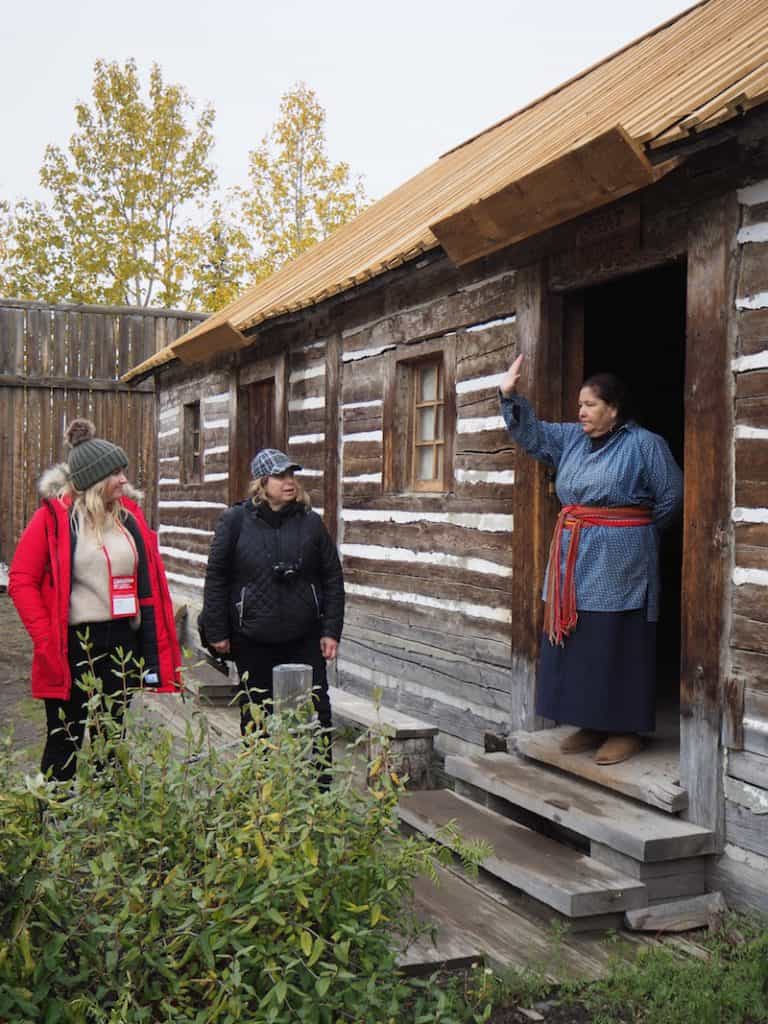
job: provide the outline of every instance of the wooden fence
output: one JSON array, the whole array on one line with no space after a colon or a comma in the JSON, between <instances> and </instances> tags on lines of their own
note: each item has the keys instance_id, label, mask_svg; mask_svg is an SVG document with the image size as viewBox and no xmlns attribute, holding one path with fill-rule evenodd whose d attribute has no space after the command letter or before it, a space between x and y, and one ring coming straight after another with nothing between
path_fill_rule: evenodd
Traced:
<instances>
[{"instance_id":1,"label":"wooden fence","mask_svg":"<svg viewBox=\"0 0 768 1024\"><path fill-rule=\"evenodd\" d=\"M9 562L20 534L39 501L36 485L41 472L65 457L63 438L65 425L75 416L85 416L94 421L98 434L124 447L130 459L129 477L146 493L145 506L150 521L154 521L156 506L156 419L154 385L151 381L132 387L119 383L121 375L205 318L204 314L123 307L53 305L15 300L0 300L0 565Z\"/></svg>"}]
</instances>

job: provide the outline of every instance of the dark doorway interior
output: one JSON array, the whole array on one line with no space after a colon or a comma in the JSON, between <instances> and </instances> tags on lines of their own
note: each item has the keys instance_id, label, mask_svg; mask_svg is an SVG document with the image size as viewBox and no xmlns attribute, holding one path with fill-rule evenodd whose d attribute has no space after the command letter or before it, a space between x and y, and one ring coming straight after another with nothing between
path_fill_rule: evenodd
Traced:
<instances>
[{"instance_id":1,"label":"dark doorway interior","mask_svg":"<svg viewBox=\"0 0 768 1024\"><path fill-rule=\"evenodd\" d=\"M607 370L618 374L628 386L634 407L634 416L642 425L665 438L683 470L684 432L684 389L686 310L686 269L683 261L625 277L583 291L579 298L583 304L584 376ZM658 698L667 707L679 697L682 522L678 523L662 536L661 559L662 604L658 633Z\"/></svg>"}]
</instances>

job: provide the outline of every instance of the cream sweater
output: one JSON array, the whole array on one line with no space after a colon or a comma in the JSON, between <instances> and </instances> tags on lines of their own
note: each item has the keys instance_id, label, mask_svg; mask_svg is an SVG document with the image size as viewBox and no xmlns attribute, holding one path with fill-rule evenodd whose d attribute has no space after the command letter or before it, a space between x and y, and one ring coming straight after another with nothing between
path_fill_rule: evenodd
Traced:
<instances>
[{"instance_id":1,"label":"cream sweater","mask_svg":"<svg viewBox=\"0 0 768 1024\"><path fill-rule=\"evenodd\" d=\"M72 580L70 596L69 625L76 625L89 622L103 622L112 619L110 601L108 564L102 547L98 544L95 532L81 519L76 542L72 570ZM135 544L127 530L116 526L103 531L103 545L108 552L114 577L133 575L136 570L137 556ZM130 624L138 629L139 615Z\"/></svg>"}]
</instances>

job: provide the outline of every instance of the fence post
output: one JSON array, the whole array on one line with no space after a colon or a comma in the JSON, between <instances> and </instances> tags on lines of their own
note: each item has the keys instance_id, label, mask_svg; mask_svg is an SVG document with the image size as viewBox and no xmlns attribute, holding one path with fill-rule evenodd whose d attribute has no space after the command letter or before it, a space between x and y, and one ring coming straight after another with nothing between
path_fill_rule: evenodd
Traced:
<instances>
[{"instance_id":1,"label":"fence post","mask_svg":"<svg viewBox=\"0 0 768 1024\"><path fill-rule=\"evenodd\" d=\"M309 698L312 690L312 683L313 671L310 665L298 664L284 664L273 667L273 711L279 712L297 707L303 700Z\"/></svg>"}]
</instances>

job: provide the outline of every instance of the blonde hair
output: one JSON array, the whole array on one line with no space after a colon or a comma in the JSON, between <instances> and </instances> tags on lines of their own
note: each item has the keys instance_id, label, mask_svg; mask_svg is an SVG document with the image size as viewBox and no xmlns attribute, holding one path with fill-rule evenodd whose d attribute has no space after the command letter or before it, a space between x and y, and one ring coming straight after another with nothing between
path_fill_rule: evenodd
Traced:
<instances>
[{"instance_id":1,"label":"blonde hair","mask_svg":"<svg viewBox=\"0 0 768 1024\"><path fill-rule=\"evenodd\" d=\"M59 493L60 498L67 496L71 497L74 527L77 532L83 524L93 530L99 545L103 544L103 534L127 519L128 513L119 500L113 501L109 505L105 504L103 496L104 489L109 477L105 478L83 491L79 491L69 479Z\"/></svg>"},{"instance_id":2,"label":"blonde hair","mask_svg":"<svg viewBox=\"0 0 768 1024\"><path fill-rule=\"evenodd\" d=\"M265 490L265 483L268 477L263 477L252 480L248 493L248 497L252 498L254 504L258 504L262 502L267 502ZM296 493L295 501L299 504L304 505L307 509L311 509L311 502L310 497L303 485L299 480L295 479Z\"/></svg>"}]
</instances>

